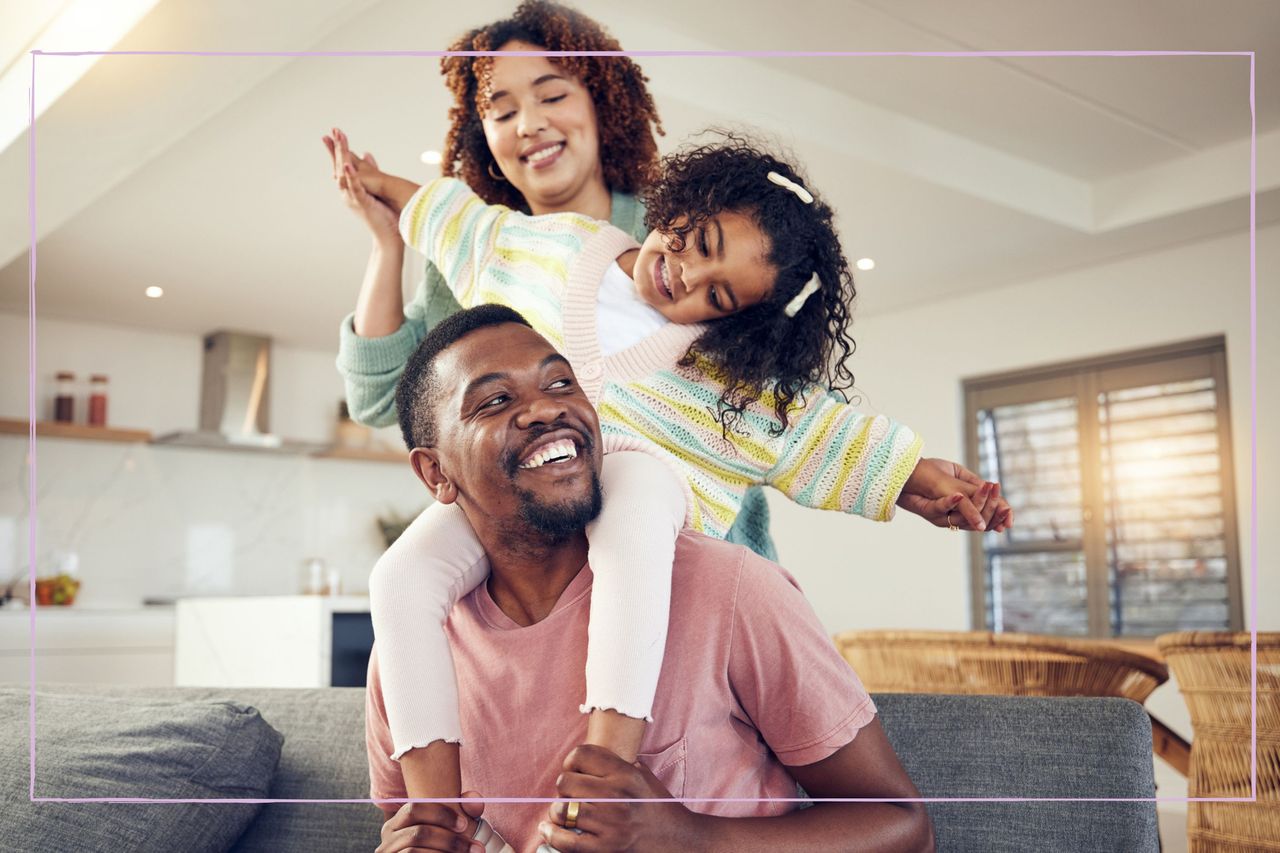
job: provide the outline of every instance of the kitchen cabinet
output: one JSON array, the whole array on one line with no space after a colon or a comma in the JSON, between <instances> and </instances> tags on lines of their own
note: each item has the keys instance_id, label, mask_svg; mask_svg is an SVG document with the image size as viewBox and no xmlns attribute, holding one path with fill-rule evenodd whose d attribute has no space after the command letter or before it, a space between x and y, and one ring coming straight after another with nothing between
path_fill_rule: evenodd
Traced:
<instances>
[{"instance_id":1,"label":"kitchen cabinet","mask_svg":"<svg viewBox=\"0 0 1280 853\"><path fill-rule=\"evenodd\" d=\"M179 599L176 608L175 673L177 686L269 687L363 686L373 637L367 596L284 596L222 597Z\"/></svg>"},{"instance_id":2,"label":"kitchen cabinet","mask_svg":"<svg viewBox=\"0 0 1280 853\"><path fill-rule=\"evenodd\" d=\"M35 653L37 687L41 682L63 682L142 686L172 686L174 682L174 610L168 607L89 608L74 606L36 608ZM0 684L29 683L31 635L30 630L30 611L25 609L0 609Z\"/></svg>"}]
</instances>

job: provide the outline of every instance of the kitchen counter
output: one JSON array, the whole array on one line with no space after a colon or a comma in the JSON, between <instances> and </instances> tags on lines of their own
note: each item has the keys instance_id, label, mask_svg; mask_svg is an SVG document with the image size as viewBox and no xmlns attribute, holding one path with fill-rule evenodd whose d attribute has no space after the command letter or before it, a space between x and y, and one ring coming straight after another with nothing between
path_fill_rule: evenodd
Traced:
<instances>
[{"instance_id":1,"label":"kitchen counter","mask_svg":"<svg viewBox=\"0 0 1280 853\"><path fill-rule=\"evenodd\" d=\"M291 596L216 597L180 599L176 611L175 676L177 686L246 687L290 687L363 686L373 637L367 596Z\"/></svg>"},{"instance_id":2,"label":"kitchen counter","mask_svg":"<svg viewBox=\"0 0 1280 853\"><path fill-rule=\"evenodd\" d=\"M173 685L175 611L173 607L121 605L44 607L35 609L35 652L37 681L160 686ZM0 683L28 682L31 654L31 610L24 608L0 608Z\"/></svg>"}]
</instances>

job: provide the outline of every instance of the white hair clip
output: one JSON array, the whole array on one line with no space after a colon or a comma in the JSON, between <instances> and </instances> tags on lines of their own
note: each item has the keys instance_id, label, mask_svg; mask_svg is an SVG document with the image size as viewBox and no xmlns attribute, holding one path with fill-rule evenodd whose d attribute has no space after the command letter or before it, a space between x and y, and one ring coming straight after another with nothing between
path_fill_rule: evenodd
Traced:
<instances>
[{"instance_id":1,"label":"white hair clip","mask_svg":"<svg viewBox=\"0 0 1280 853\"><path fill-rule=\"evenodd\" d=\"M811 204L815 201L813 195L801 185L774 171L769 171L767 175L768 180L775 184L785 188L793 192L804 204Z\"/></svg>"},{"instance_id":2,"label":"white hair clip","mask_svg":"<svg viewBox=\"0 0 1280 853\"><path fill-rule=\"evenodd\" d=\"M820 290L821 282L816 272L791 301L784 307L784 313L787 317L792 318L800 311L810 295Z\"/></svg>"}]
</instances>

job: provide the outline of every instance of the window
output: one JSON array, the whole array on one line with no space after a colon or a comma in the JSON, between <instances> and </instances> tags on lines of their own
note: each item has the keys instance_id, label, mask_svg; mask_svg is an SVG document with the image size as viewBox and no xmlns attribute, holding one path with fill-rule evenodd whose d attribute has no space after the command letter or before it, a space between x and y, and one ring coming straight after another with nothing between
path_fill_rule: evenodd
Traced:
<instances>
[{"instance_id":1,"label":"window","mask_svg":"<svg viewBox=\"0 0 1280 853\"><path fill-rule=\"evenodd\" d=\"M969 466L986 479L998 480L1015 513L1015 526L1003 534L987 533L971 542L974 623L992 630L1079 636L1152 636L1176 630L1241 630L1242 619L1224 340L1219 338L964 382Z\"/></svg>"}]
</instances>

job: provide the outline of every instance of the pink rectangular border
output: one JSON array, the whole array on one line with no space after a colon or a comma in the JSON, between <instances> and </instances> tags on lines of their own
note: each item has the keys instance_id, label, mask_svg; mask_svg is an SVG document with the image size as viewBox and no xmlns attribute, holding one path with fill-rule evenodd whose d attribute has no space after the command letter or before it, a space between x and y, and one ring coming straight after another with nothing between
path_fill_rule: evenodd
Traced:
<instances>
[{"instance_id":1,"label":"pink rectangular border","mask_svg":"<svg viewBox=\"0 0 1280 853\"><path fill-rule=\"evenodd\" d=\"M510 51L504 55L672 57L937 57L960 58L1197 56L1248 56L1250 61L1249 98L1251 122L1249 215L1250 255L1250 369L1251 403L1250 513L1251 637L1251 796L1247 798L931 798L897 799L825 798L816 802L1257 802L1257 572L1258 568L1257 447L1256 127L1256 53L1252 51L728 51L649 51ZM400 56L436 57L498 55L492 51L277 51L255 52L217 51L33 51L29 95L29 217L30 239L29 272L29 566L34 567L36 556L36 357L35 286L37 265L35 80L37 56L84 56L88 55L341 57ZM87 803L92 802L142 803L303 803L454 802L458 800L286 799L223 799L55 798L35 797L35 686L35 607L29 608L30 652L29 742L30 774L29 798L31 802ZM805 801L790 798L671 798L638 802L724 802ZM555 798L481 798L482 802L513 803L548 803L560 801ZM36 601L34 570L30 572L29 601Z\"/></svg>"}]
</instances>

